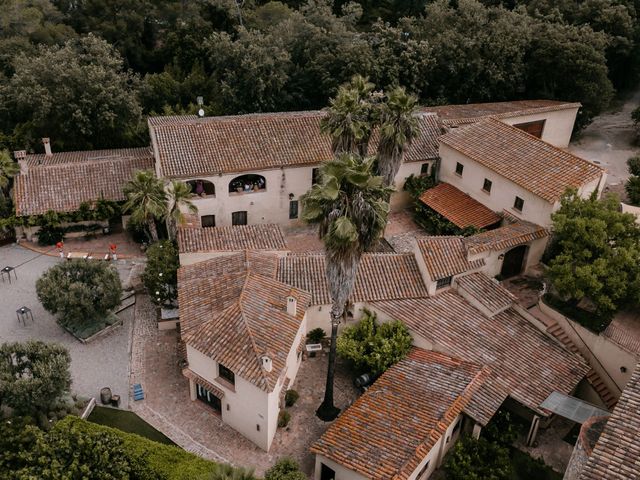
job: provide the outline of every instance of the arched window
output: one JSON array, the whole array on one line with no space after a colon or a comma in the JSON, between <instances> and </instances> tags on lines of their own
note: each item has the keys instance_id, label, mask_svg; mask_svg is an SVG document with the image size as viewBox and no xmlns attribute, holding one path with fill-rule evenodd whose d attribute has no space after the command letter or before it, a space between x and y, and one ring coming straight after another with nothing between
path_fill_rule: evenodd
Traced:
<instances>
[{"instance_id":1,"label":"arched window","mask_svg":"<svg viewBox=\"0 0 640 480\"><path fill-rule=\"evenodd\" d=\"M202 197L211 196L215 196L215 187L213 183L206 180L197 179L195 180L190 180L186 182L191 188L192 194L197 195Z\"/></svg>"},{"instance_id":2,"label":"arched window","mask_svg":"<svg viewBox=\"0 0 640 480\"><path fill-rule=\"evenodd\" d=\"M266 190L266 181L263 176L254 174L247 174L234 178L229 184L229 193L236 194L242 194L253 193Z\"/></svg>"}]
</instances>

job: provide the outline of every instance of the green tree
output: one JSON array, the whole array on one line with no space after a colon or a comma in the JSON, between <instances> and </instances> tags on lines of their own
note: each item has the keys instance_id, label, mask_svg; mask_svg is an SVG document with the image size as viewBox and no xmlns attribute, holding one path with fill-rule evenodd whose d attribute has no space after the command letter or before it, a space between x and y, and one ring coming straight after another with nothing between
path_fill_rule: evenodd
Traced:
<instances>
[{"instance_id":1,"label":"green tree","mask_svg":"<svg viewBox=\"0 0 640 480\"><path fill-rule=\"evenodd\" d=\"M383 177L386 186L393 186L395 178L404 159L404 153L411 143L419 134L418 120L415 115L417 104L417 100L414 96L408 95L402 87L397 87L387 94L385 100L380 105L380 136L377 153L377 162L378 174Z\"/></svg>"},{"instance_id":2,"label":"green tree","mask_svg":"<svg viewBox=\"0 0 640 480\"><path fill-rule=\"evenodd\" d=\"M169 225L168 231L170 240L176 239L177 228L185 223L185 216L182 210L186 210L190 214L197 214L198 209L191 200L192 194L190 185L180 181L173 181L169 184L167 193L168 201L168 213L167 217Z\"/></svg>"},{"instance_id":3,"label":"green tree","mask_svg":"<svg viewBox=\"0 0 640 480\"><path fill-rule=\"evenodd\" d=\"M577 118L577 128L583 127L608 106L613 96L614 90L608 75L605 51L607 46L607 36L600 32L594 32L588 25L576 26L542 21L535 24L533 39L529 46L527 92L534 97L551 98L582 102L582 107Z\"/></svg>"},{"instance_id":4,"label":"green tree","mask_svg":"<svg viewBox=\"0 0 640 480\"><path fill-rule=\"evenodd\" d=\"M380 324L376 321L375 313L365 310L362 318L357 324L345 328L337 341L337 351L339 355L352 361L358 370L372 373L376 375L381 374L394 364L406 357L410 350L412 343L412 339L406 326L400 321L387 322Z\"/></svg>"},{"instance_id":5,"label":"green tree","mask_svg":"<svg viewBox=\"0 0 640 480\"><path fill-rule=\"evenodd\" d=\"M324 420L334 419L340 411L333 405L333 383L335 372L335 363L337 328L346 311L345 306L352 292L357 271L362 254L377 242L385 228L389 209L388 199L390 188L384 187L382 178L372 174L373 159L363 159L353 154L342 154L337 158L324 164L321 168L322 182L313 186L302 198L303 209L302 216L305 221L319 226L319 234L324 243L326 251L326 272L332 303L330 314L332 327L330 352L325 397L317 412L318 416Z\"/></svg>"},{"instance_id":6,"label":"green tree","mask_svg":"<svg viewBox=\"0 0 640 480\"><path fill-rule=\"evenodd\" d=\"M135 172L133 178L123 187L123 191L127 199L123 207L123 212L130 212L133 221L139 223L146 224L153 241L158 241L158 233L156 225L156 220L160 220L166 218L167 214L167 194L164 188L162 181L155 176L153 172L144 170Z\"/></svg>"},{"instance_id":7,"label":"green tree","mask_svg":"<svg viewBox=\"0 0 640 480\"><path fill-rule=\"evenodd\" d=\"M0 196L4 196L6 193L10 183L11 179L21 171L18 165L11 157L9 151L5 149L6 150L0 150Z\"/></svg>"},{"instance_id":8,"label":"green tree","mask_svg":"<svg viewBox=\"0 0 640 480\"><path fill-rule=\"evenodd\" d=\"M631 175L636 176L640 176L640 156L636 156L629 158L627 161L628 170Z\"/></svg>"},{"instance_id":9,"label":"green tree","mask_svg":"<svg viewBox=\"0 0 640 480\"><path fill-rule=\"evenodd\" d=\"M444 468L448 480L508 480L512 478L512 468L509 456L509 450L505 447L481 438L477 439L467 436L458 441L447 458Z\"/></svg>"},{"instance_id":10,"label":"green tree","mask_svg":"<svg viewBox=\"0 0 640 480\"><path fill-rule=\"evenodd\" d=\"M48 413L56 403L69 393L71 378L69 370L71 358L66 348L60 345L38 341L29 341L24 343L5 343L0 346L0 406L10 407L15 414L36 416L43 413Z\"/></svg>"},{"instance_id":11,"label":"green tree","mask_svg":"<svg viewBox=\"0 0 640 480\"><path fill-rule=\"evenodd\" d=\"M306 480L307 476L301 471L298 463L291 458L285 458L280 459L270 468L265 472L264 480Z\"/></svg>"},{"instance_id":12,"label":"green tree","mask_svg":"<svg viewBox=\"0 0 640 480\"><path fill-rule=\"evenodd\" d=\"M120 146L130 143L137 133L141 117L141 109L137 100L138 78L123 69L122 59L107 42L92 35L78 39L69 40L62 46L40 46L36 55L18 55L14 60L15 73L0 91L0 104L4 103L13 125L13 133L25 144L33 147L39 145L40 137L50 137L54 148L70 150Z\"/></svg>"},{"instance_id":13,"label":"green tree","mask_svg":"<svg viewBox=\"0 0 640 480\"><path fill-rule=\"evenodd\" d=\"M377 121L377 111L372 94L374 86L364 77L357 75L352 78L350 83L340 87L335 97L330 100L330 105L327 109L327 115L321 119L321 131L331 137L333 154L358 154L362 156L367 155L369 141Z\"/></svg>"},{"instance_id":14,"label":"green tree","mask_svg":"<svg viewBox=\"0 0 640 480\"><path fill-rule=\"evenodd\" d=\"M635 206L640 206L640 176L632 175L627 181L625 188L629 202Z\"/></svg>"},{"instance_id":15,"label":"green tree","mask_svg":"<svg viewBox=\"0 0 640 480\"><path fill-rule=\"evenodd\" d=\"M590 198L584 199L580 198L575 190L566 192L561 201L561 208L552 215L553 224L554 244L557 254L550 262L549 275L554 287L562 297L575 304L585 297L591 300L596 306L598 313L605 314L614 312L622 306L629 304L634 306L640 302L640 226L636 224L634 215L620 212L618 199L614 196L608 196L602 200L596 199L596 191Z\"/></svg>"},{"instance_id":16,"label":"green tree","mask_svg":"<svg viewBox=\"0 0 640 480\"><path fill-rule=\"evenodd\" d=\"M104 320L115 307L119 305L122 293L121 281L116 269L107 263L99 262L92 262L81 260L73 260L58 264L46 271L36 282L36 290L38 298L48 312L58 316L61 323L71 329L78 330Z\"/></svg>"},{"instance_id":17,"label":"green tree","mask_svg":"<svg viewBox=\"0 0 640 480\"><path fill-rule=\"evenodd\" d=\"M174 304L177 298L177 271L179 267L179 262L178 251L174 242L166 240L156 242L149 247L147 251L147 263L142 276L142 281L154 304L161 306Z\"/></svg>"}]
</instances>

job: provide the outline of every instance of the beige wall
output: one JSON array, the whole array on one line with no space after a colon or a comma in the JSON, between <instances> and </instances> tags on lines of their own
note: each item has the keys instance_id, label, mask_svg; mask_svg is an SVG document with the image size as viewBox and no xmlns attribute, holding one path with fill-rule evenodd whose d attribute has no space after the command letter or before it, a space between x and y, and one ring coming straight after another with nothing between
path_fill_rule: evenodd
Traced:
<instances>
[{"instance_id":1,"label":"beige wall","mask_svg":"<svg viewBox=\"0 0 640 480\"><path fill-rule=\"evenodd\" d=\"M509 180L442 143L440 144L441 164L439 174L440 180L451 184L492 210L500 213L503 209L517 217L544 226L549 226L551 222L550 215L553 210L553 205ZM521 213L513 208L516 195L524 200L524 206ZM482 189L485 177L492 182L491 194L487 194ZM457 161L464 166L463 175L459 176L455 172Z\"/></svg>"},{"instance_id":2,"label":"beige wall","mask_svg":"<svg viewBox=\"0 0 640 480\"><path fill-rule=\"evenodd\" d=\"M541 301L539 305L541 311L555 319L579 350L614 395L618 397L631 376L636 362L636 358L605 337L594 333L564 316ZM625 367L627 372L621 372L620 367Z\"/></svg>"},{"instance_id":3,"label":"beige wall","mask_svg":"<svg viewBox=\"0 0 640 480\"><path fill-rule=\"evenodd\" d=\"M218 381L218 366L217 362L187 344L187 357L190 369L225 392L225 396L222 400L222 420L264 450L268 451L277 429L277 421L280 408L279 400L282 389L288 378L291 385L294 381L299 368L302 356L298 357L297 348L301 340L306 336L306 316L302 322L289 352L286 363L286 369L281 375L276 386L272 392L268 393L236 374L235 379L235 388L231 389L226 383ZM191 385L192 399L196 398L193 385ZM260 425L259 432L256 425Z\"/></svg>"},{"instance_id":4,"label":"beige wall","mask_svg":"<svg viewBox=\"0 0 640 480\"><path fill-rule=\"evenodd\" d=\"M571 108L522 116L516 116L500 120L506 123L512 125L530 122L545 119L545 124L542 136L543 140L557 147L566 148L569 144L578 109L579 108Z\"/></svg>"}]
</instances>

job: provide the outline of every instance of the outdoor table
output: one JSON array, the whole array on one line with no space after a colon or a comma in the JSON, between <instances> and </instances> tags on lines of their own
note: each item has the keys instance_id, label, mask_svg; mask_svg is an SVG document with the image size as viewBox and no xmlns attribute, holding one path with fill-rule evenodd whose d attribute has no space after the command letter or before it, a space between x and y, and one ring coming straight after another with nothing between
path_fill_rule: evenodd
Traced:
<instances>
[{"instance_id":1,"label":"outdoor table","mask_svg":"<svg viewBox=\"0 0 640 480\"><path fill-rule=\"evenodd\" d=\"M23 306L17 310L16 311L17 317L19 322L22 321L23 325L26 325L26 318L30 318L32 322L34 321L31 309L25 306Z\"/></svg>"},{"instance_id":2,"label":"outdoor table","mask_svg":"<svg viewBox=\"0 0 640 480\"><path fill-rule=\"evenodd\" d=\"M86 259L89 257L89 253L85 252L69 252L66 258L70 260L71 259Z\"/></svg>"},{"instance_id":3,"label":"outdoor table","mask_svg":"<svg viewBox=\"0 0 640 480\"><path fill-rule=\"evenodd\" d=\"M6 266L0 270L0 275L2 278L3 283L4 282L4 278L5 274L7 275L10 285L11 283L11 273L12 271L16 279L17 279L17 275L15 271L15 268L10 266Z\"/></svg>"}]
</instances>

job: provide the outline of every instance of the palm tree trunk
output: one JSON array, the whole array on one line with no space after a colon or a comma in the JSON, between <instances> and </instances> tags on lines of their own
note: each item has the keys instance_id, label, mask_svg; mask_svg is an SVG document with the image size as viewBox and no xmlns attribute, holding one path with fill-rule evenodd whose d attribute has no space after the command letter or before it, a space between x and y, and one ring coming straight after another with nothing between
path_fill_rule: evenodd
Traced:
<instances>
[{"instance_id":1,"label":"palm tree trunk","mask_svg":"<svg viewBox=\"0 0 640 480\"><path fill-rule=\"evenodd\" d=\"M326 383L324 399L315 414L323 421L332 421L337 417L340 411L340 409L334 406L334 382L336 363L336 349L337 335L339 323L339 318L335 318L332 312L331 319L332 328L331 331L331 339ZM346 314L346 309L343 309L343 318Z\"/></svg>"},{"instance_id":2,"label":"palm tree trunk","mask_svg":"<svg viewBox=\"0 0 640 480\"><path fill-rule=\"evenodd\" d=\"M153 242L157 242L159 238L158 235L157 228L155 222L155 218L154 220L153 218L148 221L149 231Z\"/></svg>"}]
</instances>

